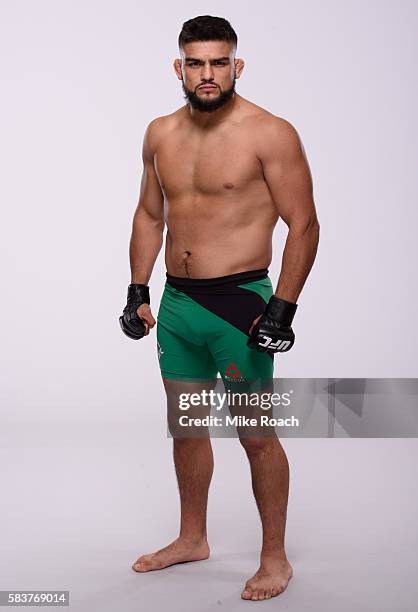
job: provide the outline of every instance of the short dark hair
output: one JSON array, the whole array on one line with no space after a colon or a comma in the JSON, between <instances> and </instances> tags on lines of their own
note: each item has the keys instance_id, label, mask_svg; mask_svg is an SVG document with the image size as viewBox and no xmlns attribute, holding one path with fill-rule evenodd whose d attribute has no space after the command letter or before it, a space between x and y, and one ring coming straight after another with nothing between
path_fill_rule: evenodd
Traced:
<instances>
[{"instance_id":1,"label":"short dark hair","mask_svg":"<svg viewBox=\"0 0 418 612\"><path fill-rule=\"evenodd\" d=\"M237 36L229 21L223 18L207 15L201 15L184 22L178 40L179 49L189 42L219 40L232 43L236 50L237 44Z\"/></svg>"}]
</instances>

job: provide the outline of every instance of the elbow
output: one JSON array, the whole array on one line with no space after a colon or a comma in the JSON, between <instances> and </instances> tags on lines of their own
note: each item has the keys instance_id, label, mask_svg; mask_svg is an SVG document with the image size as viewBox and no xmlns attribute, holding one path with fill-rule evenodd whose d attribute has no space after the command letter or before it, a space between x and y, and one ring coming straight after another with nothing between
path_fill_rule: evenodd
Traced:
<instances>
[{"instance_id":1,"label":"elbow","mask_svg":"<svg viewBox=\"0 0 418 612\"><path fill-rule=\"evenodd\" d=\"M311 222L309 225L309 229L308 230L312 236L312 240L315 246L316 249L319 243L320 229L320 225L315 215L315 217Z\"/></svg>"},{"instance_id":2,"label":"elbow","mask_svg":"<svg viewBox=\"0 0 418 612\"><path fill-rule=\"evenodd\" d=\"M320 230L320 225L317 218L316 213L306 218L303 223L299 225L302 234L310 234L319 236Z\"/></svg>"},{"instance_id":3,"label":"elbow","mask_svg":"<svg viewBox=\"0 0 418 612\"><path fill-rule=\"evenodd\" d=\"M163 218L159 218L154 220L154 226L155 230L160 232L162 234L164 230L165 226L165 222Z\"/></svg>"},{"instance_id":4,"label":"elbow","mask_svg":"<svg viewBox=\"0 0 418 612\"><path fill-rule=\"evenodd\" d=\"M299 239L308 242L316 248L319 242L320 226L316 215L311 215L304 218L300 218L295 222L290 224L289 229L290 233Z\"/></svg>"},{"instance_id":5,"label":"elbow","mask_svg":"<svg viewBox=\"0 0 418 612\"><path fill-rule=\"evenodd\" d=\"M313 227L313 228L318 239L319 239L320 231L320 225L318 220L315 215L315 218L313 222L312 223L311 227Z\"/></svg>"},{"instance_id":6,"label":"elbow","mask_svg":"<svg viewBox=\"0 0 418 612\"><path fill-rule=\"evenodd\" d=\"M164 220L158 219L149 219L143 228L145 234L151 235L158 236L162 238L165 226Z\"/></svg>"},{"instance_id":7,"label":"elbow","mask_svg":"<svg viewBox=\"0 0 418 612\"><path fill-rule=\"evenodd\" d=\"M163 233L165 226L165 221L163 216L155 216L148 214L144 212L141 209L136 212L134 216L132 225L133 227L133 231L142 231L145 233L153 232L151 233Z\"/></svg>"}]
</instances>

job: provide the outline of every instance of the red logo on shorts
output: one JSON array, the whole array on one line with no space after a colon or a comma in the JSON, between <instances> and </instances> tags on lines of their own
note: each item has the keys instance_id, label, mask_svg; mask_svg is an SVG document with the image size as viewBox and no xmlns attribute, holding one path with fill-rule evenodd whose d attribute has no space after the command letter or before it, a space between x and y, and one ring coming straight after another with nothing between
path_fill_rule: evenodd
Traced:
<instances>
[{"instance_id":1,"label":"red logo on shorts","mask_svg":"<svg viewBox=\"0 0 418 612\"><path fill-rule=\"evenodd\" d=\"M230 363L227 368L225 374L227 376L233 378L237 378L241 377L241 374L235 364L231 363Z\"/></svg>"}]
</instances>

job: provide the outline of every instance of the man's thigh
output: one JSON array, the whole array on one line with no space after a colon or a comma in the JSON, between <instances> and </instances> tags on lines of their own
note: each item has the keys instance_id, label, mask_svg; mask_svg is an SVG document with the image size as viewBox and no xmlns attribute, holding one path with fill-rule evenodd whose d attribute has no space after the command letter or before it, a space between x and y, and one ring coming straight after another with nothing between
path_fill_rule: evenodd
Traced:
<instances>
[{"instance_id":1,"label":"man's thigh","mask_svg":"<svg viewBox=\"0 0 418 612\"><path fill-rule=\"evenodd\" d=\"M168 430L172 437L177 439L182 438L209 438L209 423L206 421L210 418L211 408L211 404L208 397L208 393L215 388L217 382L216 378L209 380L197 380L191 381L162 377L167 399L167 420Z\"/></svg>"}]
</instances>

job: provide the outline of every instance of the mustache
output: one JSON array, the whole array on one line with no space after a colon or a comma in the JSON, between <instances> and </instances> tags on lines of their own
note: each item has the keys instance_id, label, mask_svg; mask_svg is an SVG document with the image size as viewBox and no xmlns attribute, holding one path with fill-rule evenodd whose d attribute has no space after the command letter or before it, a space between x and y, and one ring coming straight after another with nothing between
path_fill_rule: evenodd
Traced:
<instances>
[{"instance_id":1,"label":"mustache","mask_svg":"<svg viewBox=\"0 0 418 612\"><path fill-rule=\"evenodd\" d=\"M196 89L204 87L215 87L219 88L220 87L216 84L214 83L203 83L198 86L197 87Z\"/></svg>"}]
</instances>

